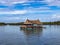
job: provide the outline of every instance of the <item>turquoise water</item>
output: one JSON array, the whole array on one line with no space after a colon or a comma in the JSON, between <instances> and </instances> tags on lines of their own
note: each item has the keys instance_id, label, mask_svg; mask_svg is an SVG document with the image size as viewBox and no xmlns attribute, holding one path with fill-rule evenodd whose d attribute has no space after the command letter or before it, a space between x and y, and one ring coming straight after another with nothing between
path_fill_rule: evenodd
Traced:
<instances>
[{"instance_id":1,"label":"turquoise water","mask_svg":"<svg viewBox=\"0 0 60 45\"><path fill-rule=\"evenodd\" d=\"M46 28L34 30L22 30L21 31L20 26L17 26L8 25L4 26L0 26L0 45L60 45L60 26L58 25L50 25L52 26L48 25L43 26L46 27Z\"/></svg>"}]
</instances>

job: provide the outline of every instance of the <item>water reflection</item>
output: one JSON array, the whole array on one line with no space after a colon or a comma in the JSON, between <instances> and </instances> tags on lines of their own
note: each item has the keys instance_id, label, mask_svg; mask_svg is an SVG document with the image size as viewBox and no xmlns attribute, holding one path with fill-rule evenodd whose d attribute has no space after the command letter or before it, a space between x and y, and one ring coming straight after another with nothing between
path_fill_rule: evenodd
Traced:
<instances>
[{"instance_id":1,"label":"water reflection","mask_svg":"<svg viewBox=\"0 0 60 45\"><path fill-rule=\"evenodd\" d=\"M33 29L21 29L27 36L32 35L38 35L42 34L43 29L41 28L37 28Z\"/></svg>"},{"instance_id":2,"label":"water reflection","mask_svg":"<svg viewBox=\"0 0 60 45\"><path fill-rule=\"evenodd\" d=\"M24 32L25 36L26 41L25 39L26 42L26 45L40 45L41 43L40 36L41 38L43 29L41 27L40 29L36 28L38 29L33 30L35 29L29 29L31 30L27 29L23 29L25 30L20 29Z\"/></svg>"}]
</instances>

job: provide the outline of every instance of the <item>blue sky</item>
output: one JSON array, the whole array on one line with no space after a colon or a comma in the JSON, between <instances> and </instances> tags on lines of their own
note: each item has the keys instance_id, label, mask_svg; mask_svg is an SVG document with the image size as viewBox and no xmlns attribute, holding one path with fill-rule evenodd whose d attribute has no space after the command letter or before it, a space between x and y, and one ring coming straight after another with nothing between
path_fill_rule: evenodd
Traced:
<instances>
[{"instance_id":1,"label":"blue sky","mask_svg":"<svg viewBox=\"0 0 60 45\"><path fill-rule=\"evenodd\" d=\"M46 22L47 20L47 22L51 21L55 21L60 20L60 0L0 0L0 22L20 22L25 21L28 17L28 19L35 20L36 19L37 20L38 19L42 21L42 22Z\"/></svg>"}]
</instances>

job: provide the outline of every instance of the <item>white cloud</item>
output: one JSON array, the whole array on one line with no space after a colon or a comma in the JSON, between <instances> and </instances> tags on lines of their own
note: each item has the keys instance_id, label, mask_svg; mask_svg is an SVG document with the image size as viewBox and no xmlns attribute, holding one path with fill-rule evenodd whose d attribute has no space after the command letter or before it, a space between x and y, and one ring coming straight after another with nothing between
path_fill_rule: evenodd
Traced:
<instances>
[{"instance_id":1,"label":"white cloud","mask_svg":"<svg viewBox=\"0 0 60 45\"><path fill-rule=\"evenodd\" d=\"M60 21L60 14L53 14L50 19L52 20L50 21Z\"/></svg>"},{"instance_id":2,"label":"white cloud","mask_svg":"<svg viewBox=\"0 0 60 45\"><path fill-rule=\"evenodd\" d=\"M15 23L24 21L26 18L27 17L24 18L20 17L16 16L18 17L0 17L0 22L13 23L11 22Z\"/></svg>"},{"instance_id":3,"label":"white cloud","mask_svg":"<svg viewBox=\"0 0 60 45\"><path fill-rule=\"evenodd\" d=\"M21 1L17 2L12 2L12 4L23 3L27 2L25 1Z\"/></svg>"},{"instance_id":4,"label":"white cloud","mask_svg":"<svg viewBox=\"0 0 60 45\"><path fill-rule=\"evenodd\" d=\"M5 20L19 20L21 18L17 17L5 17Z\"/></svg>"},{"instance_id":5,"label":"white cloud","mask_svg":"<svg viewBox=\"0 0 60 45\"><path fill-rule=\"evenodd\" d=\"M16 3L34 2L34 0L30 0L30 1L29 0L0 0L0 3L2 3L2 4L6 4L6 5L12 5L12 4L16 4ZM49 5L56 5L56 6L60 6L60 0L43 0L43 1L40 1L40 2L44 2L45 3L45 2L48 3ZM38 1L39 2L39 1Z\"/></svg>"},{"instance_id":6,"label":"white cloud","mask_svg":"<svg viewBox=\"0 0 60 45\"><path fill-rule=\"evenodd\" d=\"M56 6L60 7L60 0L45 0L48 4L48 5L52 6Z\"/></svg>"},{"instance_id":7,"label":"white cloud","mask_svg":"<svg viewBox=\"0 0 60 45\"><path fill-rule=\"evenodd\" d=\"M45 6L44 7L40 7L40 10L50 10L50 8Z\"/></svg>"},{"instance_id":8,"label":"white cloud","mask_svg":"<svg viewBox=\"0 0 60 45\"><path fill-rule=\"evenodd\" d=\"M29 8L28 13L44 13L48 12L53 13L54 11L47 9L30 9Z\"/></svg>"},{"instance_id":9,"label":"white cloud","mask_svg":"<svg viewBox=\"0 0 60 45\"><path fill-rule=\"evenodd\" d=\"M3 1L0 1L0 3L5 4L7 2Z\"/></svg>"},{"instance_id":10,"label":"white cloud","mask_svg":"<svg viewBox=\"0 0 60 45\"><path fill-rule=\"evenodd\" d=\"M54 14L56 15L52 15L52 18L56 19L54 18L59 19L60 19L60 14Z\"/></svg>"},{"instance_id":11,"label":"white cloud","mask_svg":"<svg viewBox=\"0 0 60 45\"><path fill-rule=\"evenodd\" d=\"M13 4L20 3L24 3L28 1L29 0L0 0L0 3L5 5L9 5L8 6Z\"/></svg>"},{"instance_id":12,"label":"white cloud","mask_svg":"<svg viewBox=\"0 0 60 45\"><path fill-rule=\"evenodd\" d=\"M45 1L50 3L56 0L45 0Z\"/></svg>"},{"instance_id":13,"label":"white cloud","mask_svg":"<svg viewBox=\"0 0 60 45\"><path fill-rule=\"evenodd\" d=\"M24 19L28 19L25 17L26 18L22 17L24 18L20 17L16 16L18 17L6 17L0 18L0 19L4 20L17 20ZM4 18L5 19L3 19L3 18Z\"/></svg>"},{"instance_id":14,"label":"white cloud","mask_svg":"<svg viewBox=\"0 0 60 45\"><path fill-rule=\"evenodd\" d=\"M0 11L0 14L26 14L28 12L25 10L17 10L13 11Z\"/></svg>"}]
</instances>

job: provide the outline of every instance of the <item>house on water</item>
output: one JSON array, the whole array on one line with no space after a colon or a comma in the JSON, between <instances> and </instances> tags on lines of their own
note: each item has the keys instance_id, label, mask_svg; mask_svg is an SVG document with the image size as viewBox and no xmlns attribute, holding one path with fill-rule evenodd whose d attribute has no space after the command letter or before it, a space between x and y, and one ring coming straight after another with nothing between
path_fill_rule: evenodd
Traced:
<instances>
[{"instance_id":1,"label":"house on water","mask_svg":"<svg viewBox=\"0 0 60 45\"><path fill-rule=\"evenodd\" d=\"M42 21L41 23L39 19L37 20L31 20L27 19L24 23L25 24L21 25L21 28L41 28L42 26Z\"/></svg>"}]
</instances>

